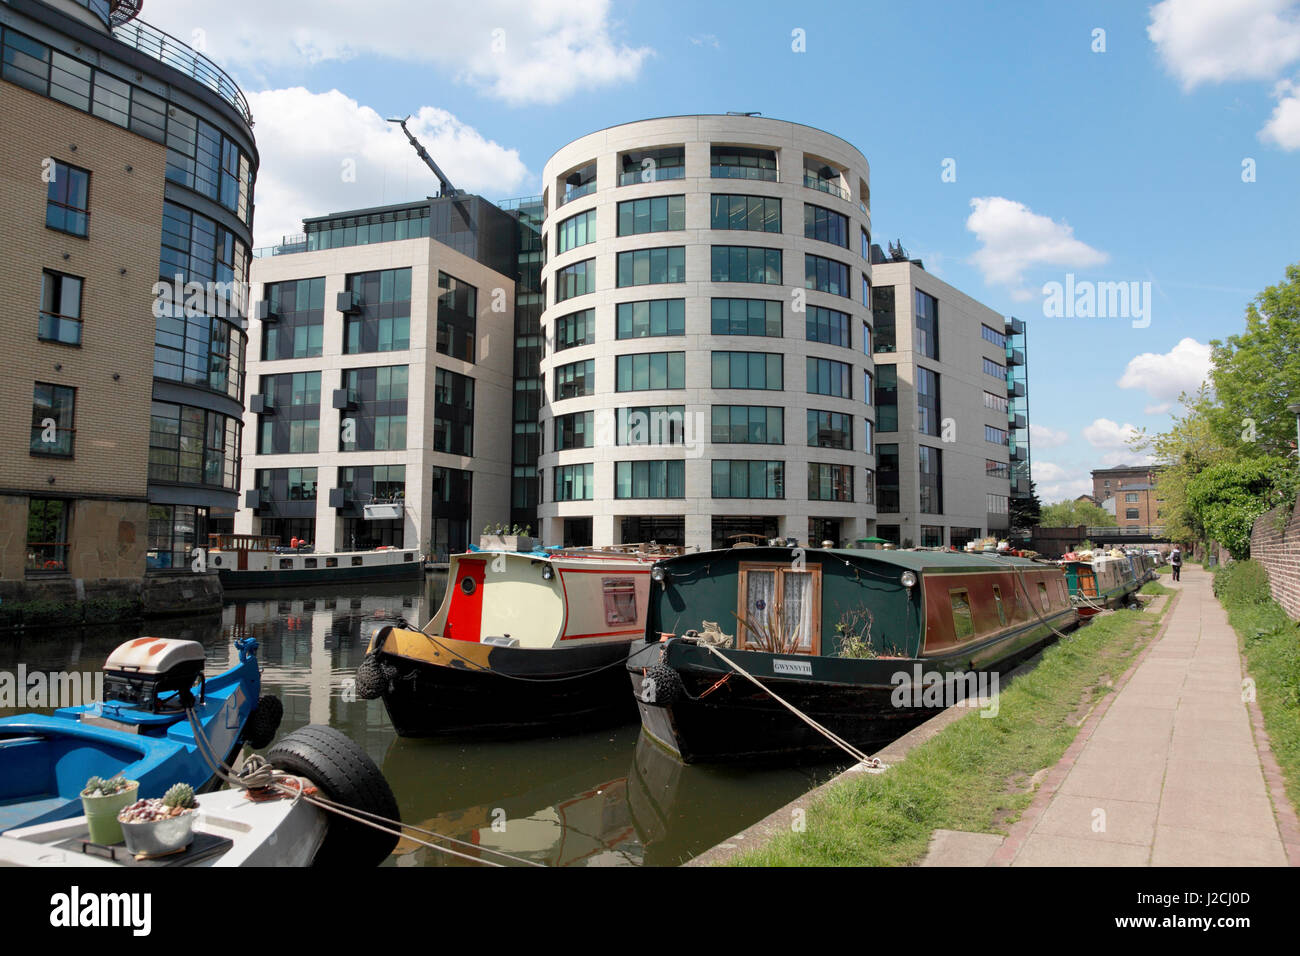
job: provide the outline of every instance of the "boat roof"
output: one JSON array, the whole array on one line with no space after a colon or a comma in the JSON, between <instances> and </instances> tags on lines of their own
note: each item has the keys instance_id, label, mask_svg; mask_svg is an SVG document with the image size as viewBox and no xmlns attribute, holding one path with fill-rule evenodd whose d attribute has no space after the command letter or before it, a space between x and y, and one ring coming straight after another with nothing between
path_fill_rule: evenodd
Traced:
<instances>
[{"instance_id":1,"label":"boat roof","mask_svg":"<svg viewBox=\"0 0 1300 956\"><path fill-rule=\"evenodd\" d=\"M979 552L974 553L944 551L908 550L833 549L803 548L803 554L813 560L819 555L833 556L847 561L877 563L920 572L942 570L969 569L986 569L990 567L1007 566L1042 568L1046 564L1029 559ZM708 556L719 557L726 556L743 560L776 554L787 555L794 549L782 546L759 547L750 548L731 548L700 552L667 559L663 562L696 560Z\"/></svg>"}]
</instances>

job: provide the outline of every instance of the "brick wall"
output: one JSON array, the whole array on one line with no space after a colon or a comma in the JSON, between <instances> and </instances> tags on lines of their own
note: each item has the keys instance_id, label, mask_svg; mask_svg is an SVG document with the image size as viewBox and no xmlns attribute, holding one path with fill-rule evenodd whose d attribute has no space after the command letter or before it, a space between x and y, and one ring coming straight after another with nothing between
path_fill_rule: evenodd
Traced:
<instances>
[{"instance_id":1,"label":"brick wall","mask_svg":"<svg viewBox=\"0 0 1300 956\"><path fill-rule=\"evenodd\" d=\"M1269 577L1273 597L1293 619L1300 620L1300 496L1292 506L1282 506L1258 518L1254 525L1251 538L1251 557L1265 566ZM1279 529L1279 513L1287 516L1286 525Z\"/></svg>"}]
</instances>

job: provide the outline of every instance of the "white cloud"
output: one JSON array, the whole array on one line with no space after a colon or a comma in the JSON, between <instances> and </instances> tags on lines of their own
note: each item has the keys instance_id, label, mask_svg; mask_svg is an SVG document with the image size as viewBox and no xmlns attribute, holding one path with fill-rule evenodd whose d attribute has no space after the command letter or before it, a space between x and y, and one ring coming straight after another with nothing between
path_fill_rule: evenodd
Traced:
<instances>
[{"instance_id":1,"label":"white cloud","mask_svg":"<svg viewBox=\"0 0 1300 956\"><path fill-rule=\"evenodd\" d=\"M1274 95L1278 102L1268 122L1258 134L1261 141L1270 142L1285 150L1293 150L1300 149L1300 84L1288 81L1282 81L1275 87Z\"/></svg>"},{"instance_id":2,"label":"white cloud","mask_svg":"<svg viewBox=\"0 0 1300 956\"><path fill-rule=\"evenodd\" d=\"M145 16L157 26L198 47L220 63L264 77L269 70L370 56L438 67L488 95L513 104L556 103L581 90L634 80L652 51L647 47L631 47L615 39L609 0L478 0L471 4L440 0L370 0L362 6L343 0L313 0L312 4L242 0L226 0L218 6L204 0L174 0L166 4L150 4Z\"/></svg>"},{"instance_id":3,"label":"white cloud","mask_svg":"<svg viewBox=\"0 0 1300 956\"><path fill-rule=\"evenodd\" d=\"M1108 255L1074 238L1072 226L1035 213L1022 203L1001 197L977 197L970 200L972 211L965 226L983 245L969 260L980 269L986 282L1010 286L1012 298L1021 301L1032 299L1033 293L1022 286L1025 269L1041 265L1076 267L1094 266L1106 261Z\"/></svg>"},{"instance_id":4,"label":"white cloud","mask_svg":"<svg viewBox=\"0 0 1300 956\"><path fill-rule=\"evenodd\" d=\"M257 137L261 160L256 193L256 245L266 245L301 231L301 218L436 195L440 184L418 157L397 125L337 90L316 94L299 87L249 94L250 104L258 118ZM490 141L446 111L427 105L414 114L408 125L457 188L487 194L494 198L517 194L533 179L517 152ZM350 182L346 173L350 167L355 171Z\"/></svg>"},{"instance_id":5,"label":"white cloud","mask_svg":"<svg viewBox=\"0 0 1300 956\"><path fill-rule=\"evenodd\" d=\"M1163 414L1169 411L1182 392L1195 393L1208 376L1211 366L1211 347L1185 336L1168 353L1143 353L1131 358L1117 384L1120 388L1144 390L1154 401L1143 410L1147 414Z\"/></svg>"},{"instance_id":6,"label":"white cloud","mask_svg":"<svg viewBox=\"0 0 1300 956\"><path fill-rule=\"evenodd\" d=\"M1168 69L1188 92L1199 84L1245 79L1270 79L1300 56L1300 21L1294 0L1164 0L1151 8L1147 32Z\"/></svg>"},{"instance_id":7,"label":"white cloud","mask_svg":"<svg viewBox=\"0 0 1300 956\"><path fill-rule=\"evenodd\" d=\"M1108 467L1113 467L1123 465L1131 465L1136 466L1154 463L1154 457L1148 453L1137 452L1130 450L1108 452L1102 455L1102 464Z\"/></svg>"},{"instance_id":8,"label":"white cloud","mask_svg":"<svg viewBox=\"0 0 1300 956\"><path fill-rule=\"evenodd\" d=\"M1137 435L1140 431L1134 425L1127 423L1122 425L1109 419L1099 417L1083 429L1083 437L1096 449L1127 449L1129 439Z\"/></svg>"},{"instance_id":9,"label":"white cloud","mask_svg":"<svg viewBox=\"0 0 1300 956\"><path fill-rule=\"evenodd\" d=\"M1051 448L1060 447L1068 443L1070 437L1068 431L1053 429L1044 425L1030 423L1029 430L1031 447L1040 448Z\"/></svg>"},{"instance_id":10,"label":"white cloud","mask_svg":"<svg viewBox=\"0 0 1300 956\"><path fill-rule=\"evenodd\" d=\"M1090 477L1066 478L1057 481L1039 482L1037 477L1039 465L1035 463L1034 470L1036 489L1040 502L1045 505L1075 499L1082 494L1092 494L1092 482Z\"/></svg>"}]
</instances>

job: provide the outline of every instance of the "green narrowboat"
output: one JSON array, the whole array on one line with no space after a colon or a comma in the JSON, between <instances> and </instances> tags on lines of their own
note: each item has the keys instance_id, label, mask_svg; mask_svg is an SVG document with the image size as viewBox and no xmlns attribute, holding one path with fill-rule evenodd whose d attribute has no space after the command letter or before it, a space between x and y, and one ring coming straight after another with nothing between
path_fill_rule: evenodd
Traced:
<instances>
[{"instance_id":1,"label":"green narrowboat","mask_svg":"<svg viewBox=\"0 0 1300 956\"><path fill-rule=\"evenodd\" d=\"M1071 600L1081 616L1088 617L1105 609L1136 604L1135 592L1148 580L1145 567L1140 570L1131 556L1113 556L1099 557L1092 560L1072 559L1067 557L1062 563Z\"/></svg>"},{"instance_id":2,"label":"green narrowboat","mask_svg":"<svg viewBox=\"0 0 1300 956\"><path fill-rule=\"evenodd\" d=\"M1041 644L1078 621L1060 566L1016 558L934 551L825 550L778 547L735 547L680 556L658 562L652 570L645 645L631 654L627 667L646 733L686 762L770 760L796 762L845 756L843 750L773 697L770 692L865 753L873 752L946 706L996 695L996 676L1034 653Z\"/></svg>"}]
</instances>

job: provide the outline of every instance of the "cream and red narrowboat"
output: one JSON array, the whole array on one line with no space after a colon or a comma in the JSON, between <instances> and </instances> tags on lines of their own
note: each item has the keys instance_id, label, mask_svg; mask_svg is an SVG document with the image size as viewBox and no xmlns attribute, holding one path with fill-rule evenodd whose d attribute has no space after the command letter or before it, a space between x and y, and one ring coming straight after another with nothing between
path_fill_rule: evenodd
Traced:
<instances>
[{"instance_id":1,"label":"cream and red narrowboat","mask_svg":"<svg viewBox=\"0 0 1300 956\"><path fill-rule=\"evenodd\" d=\"M356 679L360 697L382 697L396 732L402 736L475 735L503 737L585 727L600 722L635 719L635 707L628 696L623 665L632 642L644 640L651 567L666 551L654 553L594 549L545 552L479 551L450 557L447 593L436 615L420 630L386 625L374 633Z\"/></svg>"}]
</instances>

